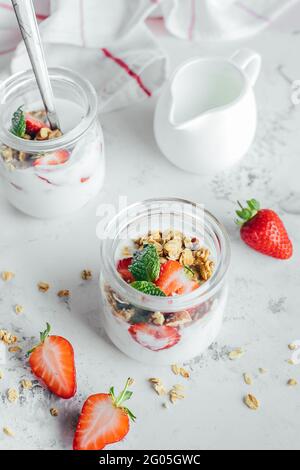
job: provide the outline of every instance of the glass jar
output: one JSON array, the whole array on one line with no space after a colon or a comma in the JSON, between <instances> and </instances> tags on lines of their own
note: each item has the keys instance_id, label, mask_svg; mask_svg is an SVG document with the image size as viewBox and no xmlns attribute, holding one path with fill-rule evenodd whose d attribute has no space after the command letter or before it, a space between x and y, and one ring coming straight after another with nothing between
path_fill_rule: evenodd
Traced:
<instances>
[{"instance_id":1,"label":"glass jar","mask_svg":"<svg viewBox=\"0 0 300 470\"><path fill-rule=\"evenodd\" d=\"M230 260L230 243L225 229L214 216L197 204L179 199L151 199L131 206L119 213L108 225L104 234L101 249L101 271L100 282L103 305L102 312L104 327L109 338L119 349L132 358L145 363L162 365L163 364L181 363L200 354L211 345L220 331L227 298L227 289L226 276ZM133 288L121 278L116 268L121 253L124 247L129 246L135 240L150 232L170 230L177 231L198 241L200 245L209 249L214 263L214 270L212 276L206 282L200 283L200 287L190 293L168 297L160 297L145 294ZM160 325L153 323L153 315L159 311Z\"/></svg>"},{"instance_id":2,"label":"glass jar","mask_svg":"<svg viewBox=\"0 0 300 470\"><path fill-rule=\"evenodd\" d=\"M24 112L36 112L44 109L34 76L32 71L21 72L12 76L2 83L0 89L0 172L4 194L10 203L18 209L31 216L43 218L61 216L78 210L97 194L103 183L105 171L103 136L101 127L97 119L97 95L92 85L78 74L70 70L62 68L50 68L49 73L54 93L56 106L63 135L52 140L27 140L16 136L10 132L11 120L15 111L22 105Z\"/></svg>"}]
</instances>

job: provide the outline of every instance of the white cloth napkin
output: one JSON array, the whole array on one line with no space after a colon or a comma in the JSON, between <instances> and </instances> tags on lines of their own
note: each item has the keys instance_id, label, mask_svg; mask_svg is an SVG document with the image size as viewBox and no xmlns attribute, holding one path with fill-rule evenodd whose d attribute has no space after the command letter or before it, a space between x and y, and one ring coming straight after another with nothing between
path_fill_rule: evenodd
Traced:
<instances>
[{"instance_id":1,"label":"white cloth napkin","mask_svg":"<svg viewBox=\"0 0 300 470\"><path fill-rule=\"evenodd\" d=\"M105 112L128 105L133 102L149 97L159 89L165 80L167 72L167 60L165 54L159 47L145 20L150 16L159 16L163 20L168 31L179 38L198 41L203 38L232 39L250 34L268 25L285 9L298 0L36 0L35 4L42 37L45 44L48 65L69 67L79 71L94 84L100 99L100 111ZM0 5L0 56L16 50L11 60L11 71L16 72L30 67L24 46L20 39L18 28L10 0L1 0Z\"/></svg>"}]
</instances>

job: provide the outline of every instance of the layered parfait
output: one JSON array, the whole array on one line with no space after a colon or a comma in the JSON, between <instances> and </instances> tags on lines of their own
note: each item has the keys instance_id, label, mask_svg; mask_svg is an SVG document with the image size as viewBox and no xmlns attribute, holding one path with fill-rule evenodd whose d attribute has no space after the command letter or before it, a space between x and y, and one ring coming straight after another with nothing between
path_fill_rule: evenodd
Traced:
<instances>
[{"instance_id":1,"label":"layered parfait","mask_svg":"<svg viewBox=\"0 0 300 470\"><path fill-rule=\"evenodd\" d=\"M227 290L217 291L212 295L201 296L201 287L214 276L215 262L210 251L196 236L185 234L172 229L162 231L158 230L152 231L119 247L115 267L121 281L126 283L132 291L128 296L135 294L136 302L130 301L102 278L105 326L108 335L119 348L130 356L143 362L157 364L179 362L193 357L201 353L213 342L219 331L221 325ZM154 309L152 305L153 300L156 304L162 301L159 309Z\"/></svg>"},{"instance_id":2,"label":"layered parfait","mask_svg":"<svg viewBox=\"0 0 300 470\"><path fill-rule=\"evenodd\" d=\"M10 203L20 210L32 216L44 218L68 214L82 207L99 191L104 179L104 155L102 131L96 117L97 110L96 95L89 84L84 91L79 78L65 70L54 85L57 89L56 107L62 129L51 130L46 113L36 98L36 89L32 78L25 72L23 77L10 78L8 84L2 86L2 111L0 127L0 176L2 176L4 192ZM24 91L21 97L20 85L17 80L21 81ZM31 86L25 87L30 77ZM79 81L71 82L71 77ZM92 99L89 105L87 98Z\"/></svg>"}]
</instances>

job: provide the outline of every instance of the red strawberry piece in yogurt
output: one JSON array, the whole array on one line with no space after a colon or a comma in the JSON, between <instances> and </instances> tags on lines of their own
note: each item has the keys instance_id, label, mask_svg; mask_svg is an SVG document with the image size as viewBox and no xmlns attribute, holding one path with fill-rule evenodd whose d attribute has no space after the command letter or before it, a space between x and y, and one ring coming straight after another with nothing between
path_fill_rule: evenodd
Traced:
<instances>
[{"instance_id":1,"label":"red strawberry piece in yogurt","mask_svg":"<svg viewBox=\"0 0 300 470\"><path fill-rule=\"evenodd\" d=\"M146 323L138 323L131 326L128 331L134 340L142 346L150 350L155 351L159 351L170 348L174 346L179 342L180 338L180 334L176 328L163 325L164 326L158 326Z\"/></svg>"},{"instance_id":2,"label":"red strawberry piece in yogurt","mask_svg":"<svg viewBox=\"0 0 300 470\"><path fill-rule=\"evenodd\" d=\"M198 283L190 279L186 274L183 266L177 261L169 260L161 266L159 278L155 283L167 296L171 296L175 294L179 294L180 295L189 293L199 287Z\"/></svg>"},{"instance_id":3,"label":"red strawberry piece in yogurt","mask_svg":"<svg viewBox=\"0 0 300 470\"><path fill-rule=\"evenodd\" d=\"M58 150L51 153L48 153L34 160L33 165L34 166L50 166L59 165L63 164L67 162L70 156L70 152L66 150Z\"/></svg>"},{"instance_id":4,"label":"red strawberry piece in yogurt","mask_svg":"<svg viewBox=\"0 0 300 470\"><path fill-rule=\"evenodd\" d=\"M25 123L26 121L26 133L32 136L33 137L35 137L39 131L43 128L49 128L49 126L45 123L33 117L29 114L26 114Z\"/></svg>"},{"instance_id":5,"label":"red strawberry piece in yogurt","mask_svg":"<svg viewBox=\"0 0 300 470\"><path fill-rule=\"evenodd\" d=\"M133 259L131 257L129 258L120 259L117 265L117 271L126 282L130 283L134 281L134 278L132 274L128 269L131 264Z\"/></svg>"}]
</instances>

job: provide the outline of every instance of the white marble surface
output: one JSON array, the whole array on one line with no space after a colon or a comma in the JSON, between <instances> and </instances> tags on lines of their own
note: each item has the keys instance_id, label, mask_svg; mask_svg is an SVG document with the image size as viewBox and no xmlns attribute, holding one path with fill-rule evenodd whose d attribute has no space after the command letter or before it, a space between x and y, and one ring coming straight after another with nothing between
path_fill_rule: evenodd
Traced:
<instances>
[{"instance_id":1,"label":"white marble surface","mask_svg":"<svg viewBox=\"0 0 300 470\"><path fill-rule=\"evenodd\" d=\"M107 155L107 179L102 193L82 211L63 220L45 221L31 219L17 212L2 198L0 202L0 270L15 271L15 279L9 283L0 282L0 326L16 332L23 339L21 344L25 352L48 320L56 333L65 335L74 344L78 374L78 395L67 403L57 399L37 385L33 391L22 392L18 403L7 403L6 392L8 388L18 386L20 379L32 377L21 354L8 354L6 364L0 365L5 377L0 382L0 449L69 449L77 416L84 399L91 393L106 391L111 384L120 388L128 375L137 379L131 407L139 418L127 438L113 449L277 449L300 448L300 387L290 388L285 384L292 376L300 381L300 366L290 366L287 361L291 355L287 344L300 338L299 261L300 233L300 199L293 195L300 192L299 175L300 168L299 149L300 107L290 104L291 80L300 79L299 46L300 4L260 35L240 42L192 44L159 34L159 40L170 56L171 68L190 56L208 54L228 55L241 46L250 46L263 55L263 71L256 88L259 110L259 124L256 140L251 150L240 166L206 179L183 172L168 163L158 151L153 137L152 124L155 99L101 118L105 135ZM168 368L157 368L141 365L127 358L111 345L101 330L97 279L99 268L99 242L96 236L97 208L102 202L117 203L119 194L127 196L129 203L155 195L183 197L203 203L226 225L230 235L233 255L229 279L231 291L224 326L216 344L205 354L190 363L191 378L187 385L187 398L166 411L145 380L150 376L159 376L170 386L177 381ZM232 219L236 200L256 196L266 206L276 209L282 217L294 242L295 252L293 259L287 262L278 261L258 255L242 244ZM253 413L243 405L243 396L251 390L261 401L261 410ZM242 346L246 352L243 358L235 362L228 361L228 350ZM63 288L71 289L71 301L67 304L56 299L56 291ZM80 273L83 268L92 268L95 278L90 284L80 280ZM51 290L45 295L37 291L36 285L41 279L51 283ZM253 387L245 386L242 377L244 371L254 375ZM12 309L17 302L25 306L24 314L17 316ZM14 439L2 433L2 426L10 426L15 432ZM60 413L58 418L50 417L49 408L56 405ZM264 376L258 373L259 366L269 370Z\"/></svg>"}]
</instances>

